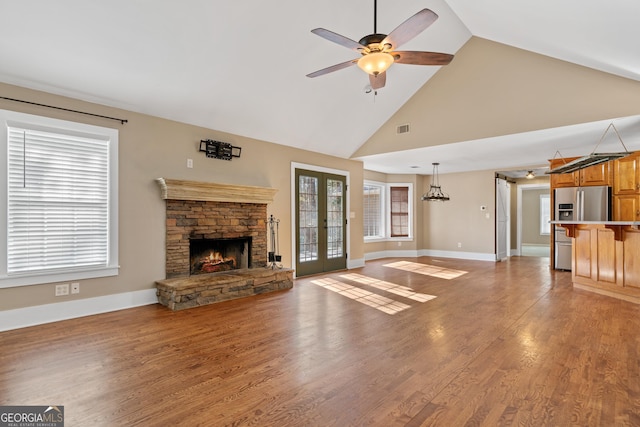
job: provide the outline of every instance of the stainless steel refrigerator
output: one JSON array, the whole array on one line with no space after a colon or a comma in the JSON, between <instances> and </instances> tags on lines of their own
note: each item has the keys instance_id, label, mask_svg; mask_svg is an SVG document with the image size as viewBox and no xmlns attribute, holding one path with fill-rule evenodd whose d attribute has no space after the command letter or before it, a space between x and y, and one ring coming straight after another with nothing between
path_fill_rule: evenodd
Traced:
<instances>
[{"instance_id":1,"label":"stainless steel refrigerator","mask_svg":"<svg viewBox=\"0 0 640 427\"><path fill-rule=\"evenodd\" d=\"M609 221L611 218L611 188L607 186L595 186L591 187L577 187L559 188L555 189L555 220L578 221ZM554 238L555 242L555 268L562 270L571 270L571 260L572 242L571 238L567 237L565 229L556 225Z\"/></svg>"}]
</instances>

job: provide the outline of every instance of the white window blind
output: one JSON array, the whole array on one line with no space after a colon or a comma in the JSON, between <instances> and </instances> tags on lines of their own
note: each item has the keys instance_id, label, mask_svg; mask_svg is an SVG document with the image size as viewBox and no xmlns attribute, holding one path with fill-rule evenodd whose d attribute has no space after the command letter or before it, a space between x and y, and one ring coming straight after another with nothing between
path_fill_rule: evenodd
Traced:
<instances>
[{"instance_id":1,"label":"white window blind","mask_svg":"<svg viewBox=\"0 0 640 427\"><path fill-rule=\"evenodd\" d=\"M8 126L7 253L6 271L7 275L53 271L66 271L109 266L109 140L84 135L74 132L51 131L34 128Z\"/></svg>"},{"instance_id":2,"label":"white window blind","mask_svg":"<svg viewBox=\"0 0 640 427\"><path fill-rule=\"evenodd\" d=\"M363 212L364 234L364 238L379 237L383 237L382 228L382 216L383 208L382 203L383 187L375 185L364 185L363 204Z\"/></svg>"}]
</instances>

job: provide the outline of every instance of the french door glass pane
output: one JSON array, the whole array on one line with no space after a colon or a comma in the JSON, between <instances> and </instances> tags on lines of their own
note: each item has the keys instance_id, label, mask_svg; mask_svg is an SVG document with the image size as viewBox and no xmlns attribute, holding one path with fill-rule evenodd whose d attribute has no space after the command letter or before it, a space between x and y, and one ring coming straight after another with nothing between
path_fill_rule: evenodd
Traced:
<instances>
[{"instance_id":1,"label":"french door glass pane","mask_svg":"<svg viewBox=\"0 0 640 427\"><path fill-rule=\"evenodd\" d=\"M328 242L327 249L327 259L343 257L343 228L344 224L343 211L343 205L344 201L343 192L343 183L337 180L327 179L327 238Z\"/></svg>"},{"instance_id":2,"label":"french door glass pane","mask_svg":"<svg viewBox=\"0 0 640 427\"><path fill-rule=\"evenodd\" d=\"M307 176L299 176L299 211L298 213L300 225L299 236L300 236L299 249L299 262L316 261L318 257L318 178Z\"/></svg>"}]
</instances>

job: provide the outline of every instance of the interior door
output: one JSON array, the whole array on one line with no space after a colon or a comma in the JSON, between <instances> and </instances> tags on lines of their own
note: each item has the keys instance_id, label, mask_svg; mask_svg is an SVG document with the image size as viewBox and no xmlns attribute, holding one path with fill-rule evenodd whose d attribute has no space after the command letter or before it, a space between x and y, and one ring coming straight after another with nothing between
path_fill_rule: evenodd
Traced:
<instances>
[{"instance_id":1,"label":"interior door","mask_svg":"<svg viewBox=\"0 0 640 427\"><path fill-rule=\"evenodd\" d=\"M510 185L505 179L496 178L496 260L504 260L509 256L510 246L510 222L509 218L510 208Z\"/></svg>"},{"instance_id":2,"label":"interior door","mask_svg":"<svg viewBox=\"0 0 640 427\"><path fill-rule=\"evenodd\" d=\"M296 169L296 276L301 276L342 269L346 269L346 177L332 174L306 170Z\"/></svg>"}]
</instances>

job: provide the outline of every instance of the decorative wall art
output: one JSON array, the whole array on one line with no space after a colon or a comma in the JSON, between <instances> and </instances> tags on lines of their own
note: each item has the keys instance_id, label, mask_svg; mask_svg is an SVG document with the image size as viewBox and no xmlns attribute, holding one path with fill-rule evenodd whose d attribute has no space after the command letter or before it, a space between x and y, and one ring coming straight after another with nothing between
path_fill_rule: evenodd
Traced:
<instances>
[{"instance_id":1,"label":"decorative wall art","mask_svg":"<svg viewBox=\"0 0 640 427\"><path fill-rule=\"evenodd\" d=\"M208 139L206 140L201 140L200 145L199 152L206 152L206 157L211 158L226 160L232 160L233 157L239 158L241 153L241 147L234 146L228 143Z\"/></svg>"}]
</instances>

